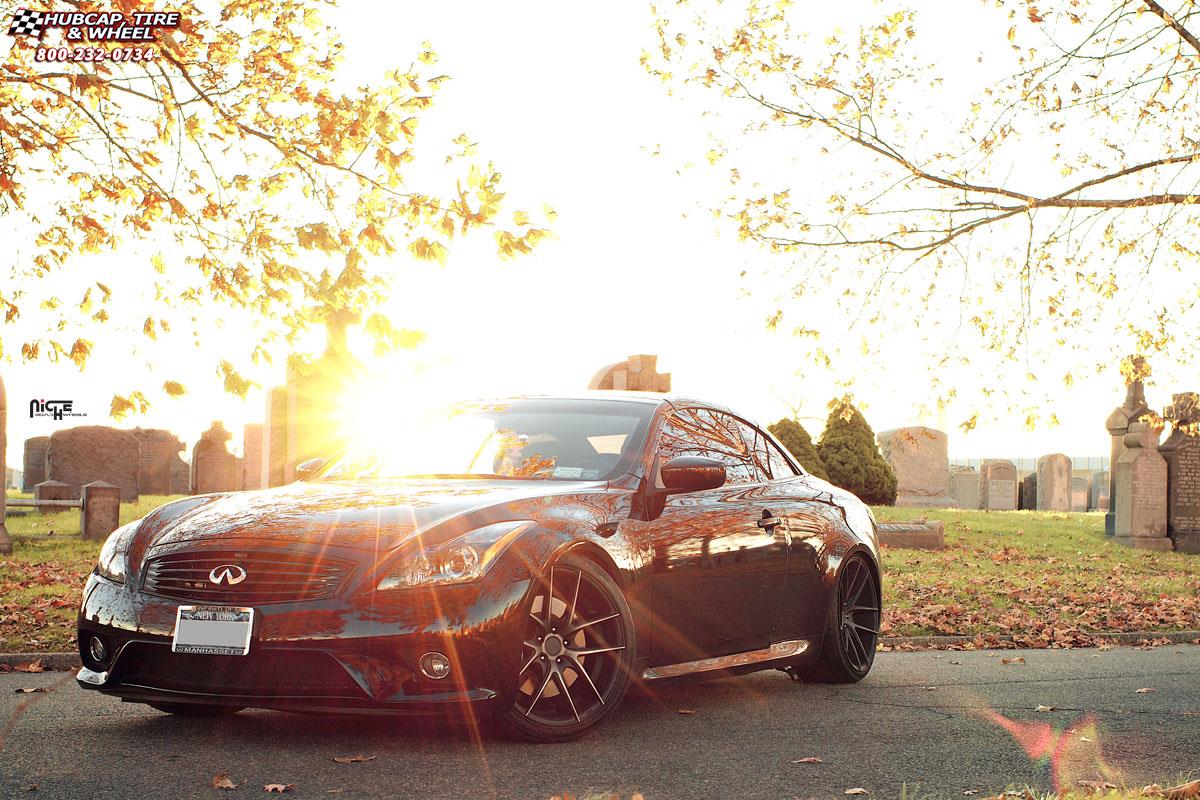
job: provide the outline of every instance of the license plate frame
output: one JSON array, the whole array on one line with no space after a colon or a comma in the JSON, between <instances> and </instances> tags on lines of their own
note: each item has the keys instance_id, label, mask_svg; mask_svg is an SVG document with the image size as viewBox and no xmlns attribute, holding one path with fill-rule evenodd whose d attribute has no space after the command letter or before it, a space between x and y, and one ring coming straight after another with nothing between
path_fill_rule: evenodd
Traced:
<instances>
[{"instance_id":1,"label":"license plate frame","mask_svg":"<svg viewBox=\"0 0 1200 800\"><path fill-rule=\"evenodd\" d=\"M249 652L254 620L254 609L250 607L184 605L177 608L176 621L172 637L171 649L173 653L200 655L221 655L246 656Z\"/></svg>"}]
</instances>

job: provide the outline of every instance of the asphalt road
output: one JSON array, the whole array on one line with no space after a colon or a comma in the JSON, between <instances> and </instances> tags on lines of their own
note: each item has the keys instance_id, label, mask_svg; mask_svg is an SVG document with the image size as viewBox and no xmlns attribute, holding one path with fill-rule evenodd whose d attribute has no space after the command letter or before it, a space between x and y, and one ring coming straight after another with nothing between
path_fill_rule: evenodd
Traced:
<instances>
[{"instance_id":1,"label":"asphalt road","mask_svg":"<svg viewBox=\"0 0 1200 800\"><path fill-rule=\"evenodd\" d=\"M261 796L267 783L295 784L291 797L549 798L567 791L577 797L613 790L624 800L638 790L649 800L664 798L794 798L842 796L846 789L862 787L879 797L941 797L986 796L1012 784L1042 787L1099 779L1134 784L1200 776L1200 646L1180 645L1153 649L1039 651L882 653L867 681L850 687L801 686L777 671L696 684L660 687L654 697L633 697L595 734L571 745L537 746L485 737L480 743L466 726L364 717L313 717L251 710L217 722L181 719L77 689L72 678L49 693L15 695L16 688L55 685L66 673L0 674L0 719L9 720L0 760L0 798L199 798ZM227 772L241 787L232 793L209 786L217 772ZM360 754L374 759L341 765L332 758ZM823 763L792 763L806 757L820 757ZM1001 663L1020 655L1026 663Z\"/></svg>"}]
</instances>

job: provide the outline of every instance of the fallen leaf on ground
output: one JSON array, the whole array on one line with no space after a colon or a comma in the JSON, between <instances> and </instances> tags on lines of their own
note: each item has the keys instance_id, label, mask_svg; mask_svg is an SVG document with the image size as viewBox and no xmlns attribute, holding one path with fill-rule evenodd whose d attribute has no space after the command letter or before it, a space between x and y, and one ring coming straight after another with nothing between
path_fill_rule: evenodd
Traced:
<instances>
[{"instance_id":1,"label":"fallen leaf on ground","mask_svg":"<svg viewBox=\"0 0 1200 800\"><path fill-rule=\"evenodd\" d=\"M238 785L232 781L227 773L218 773L212 778L211 785L214 788L226 790L231 790L236 789Z\"/></svg>"},{"instance_id":2,"label":"fallen leaf on ground","mask_svg":"<svg viewBox=\"0 0 1200 800\"><path fill-rule=\"evenodd\" d=\"M1163 790L1160 789L1161 795L1165 797L1169 800L1187 800L1193 798L1200 798L1200 780L1190 782Z\"/></svg>"},{"instance_id":3,"label":"fallen leaf on ground","mask_svg":"<svg viewBox=\"0 0 1200 800\"><path fill-rule=\"evenodd\" d=\"M1002 658L1001 663L1005 665L1010 664L1026 664L1024 657L1015 657L1013 658Z\"/></svg>"},{"instance_id":4,"label":"fallen leaf on ground","mask_svg":"<svg viewBox=\"0 0 1200 800\"><path fill-rule=\"evenodd\" d=\"M791 763L823 763L823 759L819 757L804 757L796 760L792 760Z\"/></svg>"},{"instance_id":5,"label":"fallen leaf on ground","mask_svg":"<svg viewBox=\"0 0 1200 800\"><path fill-rule=\"evenodd\" d=\"M696 715L697 712L695 710L686 708L682 708L677 710L676 714L687 716L691 716Z\"/></svg>"},{"instance_id":6,"label":"fallen leaf on ground","mask_svg":"<svg viewBox=\"0 0 1200 800\"><path fill-rule=\"evenodd\" d=\"M1153 693L1157 691L1155 688L1148 687L1144 687L1139 689L1135 691L1135 693L1144 694Z\"/></svg>"},{"instance_id":7,"label":"fallen leaf on ground","mask_svg":"<svg viewBox=\"0 0 1200 800\"><path fill-rule=\"evenodd\" d=\"M281 793L290 792L294 790L296 784L280 784L277 783L273 784L267 784L263 787L265 792L272 793Z\"/></svg>"},{"instance_id":8,"label":"fallen leaf on ground","mask_svg":"<svg viewBox=\"0 0 1200 800\"><path fill-rule=\"evenodd\" d=\"M1085 742L1089 743L1093 741L1091 738L1085 736L1081 736L1080 739L1081 742Z\"/></svg>"},{"instance_id":9,"label":"fallen leaf on ground","mask_svg":"<svg viewBox=\"0 0 1200 800\"><path fill-rule=\"evenodd\" d=\"M21 694L39 693L47 691L45 687L22 687L14 690L14 693Z\"/></svg>"},{"instance_id":10,"label":"fallen leaf on ground","mask_svg":"<svg viewBox=\"0 0 1200 800\"><path fill-rule=\"evenodd\" d=\"M961 793L965 796L969 796L977 794L979 790L966 790Z\"/></svg>"},{"instance_id":11,"label":"fallen leaf on ground","mask_svg":"<svg viewBox=\"0 0 1200 800\"><path fill-rule=\"evenodd\" d=\"M333 757L333 761L337 763L343 764L367 762L376 758L376 756L366 756L359 754L357 755Z\"/></svg>"},{"instance_id":12,"label":"fallen leaf on ground","mask_svg":"<svg viewBox=\"0 0 1200 800\"><path fill-rule=\"evenodd\" d=\"M857 787L843 791L845 795L867 795L870 793L865 788Z\"/></svg>"},{"instance_id":13,"label":"fallen leaf on ground","mask_svg":"<svg viewBox=\"0 0 1200 800\"><path fill-rule=\"evenodd\" d=\"M1118 786L1109 782L1081 780L1082 781L1078 781L1078 785L1089 790L1094 790L1115 789L1119 788Z\"/></svg>"},{"instance_id":14,"label":"fallen leaf on ground","mask_svg":"<svg viewBox=\"0 0 1200 800\"><path fill-rule=\"evenodd\" d=\"M1034 709L1036 713L1037 712L1044 713L1054 711L1056 707L1043 705L1039 705Z\"/></svg>"},{"instance_id":15,"label":"fallen leaf on ground","mask_svg":"<svg viewBox=\"0 0 1200 800\"><path fill-rule=\"evenodd\" d=\"M19 664L14 669L19 672L30 673L40 673L45 671L43 660L39 659L31 662Z\"/></svg>"},{"instance_id":16,"label":"fallen leaf on ground","mask_svg":"<svg viewBox=\"0 0 1200 800\"><path fill-rule=\"evenodd\" d=\"M926 686L922 688L927 691L935 691L939 688L935 686Z\"/></svg>"}]
</instances>

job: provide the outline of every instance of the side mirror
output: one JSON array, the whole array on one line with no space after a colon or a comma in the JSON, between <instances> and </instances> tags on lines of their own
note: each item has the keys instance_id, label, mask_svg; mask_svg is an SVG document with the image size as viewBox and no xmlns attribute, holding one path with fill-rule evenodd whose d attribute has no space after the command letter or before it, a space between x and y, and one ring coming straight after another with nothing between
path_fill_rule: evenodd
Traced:
<instances>
[{"instance_id":1,"label":"side mirror","mask_svg":"<svg viewBox=\"0 0 1200 800\"><path fill-rule=\"evenodd\" d=\"M297 479L301 479L305 478L319 470L325 465L327 459L320 457L309 459L298 464L295 469Z\"/></svg>"},{"instance_id":2,"label":"side mirror","mask_svg":"<svg viewBox=\"0 0 1200 800\"><path fill-rule=\"evenodd\" d=\"M724 485L727 479L726 469L724 464L714 459L696 456L678 456L666 462L661 468L662 481L668 492L675 493L690 492L718 488Z\"/></svg>"}]
</instances>

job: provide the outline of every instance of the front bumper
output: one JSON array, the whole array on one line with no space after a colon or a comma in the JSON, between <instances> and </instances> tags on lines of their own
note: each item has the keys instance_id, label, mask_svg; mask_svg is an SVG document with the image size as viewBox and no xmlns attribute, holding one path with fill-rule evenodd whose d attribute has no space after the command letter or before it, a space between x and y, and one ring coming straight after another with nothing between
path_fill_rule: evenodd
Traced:
<instances>
[{"instance_id":1,"label":"front bumper","mask_svg":"<svg viewBox=\"0 0 1200 800\"><path fill-rule=\"evenodd\" d=\"M77 625L82 667L76 678L80 687L138 702L196 703L304 711L427 713L465 704L497 704L511 698L511 682L518 669L524 621L520 609L530 583L527 578L500 569L474 583L428 590L408 590L256 606L249 654L245 656L215 656L171 653L177 606L197 603L154 596L92 574L86 586ZM453 665L449 676L440 680L426 678L419 669L420 656L431 651L446 654ZM88 650L91 636L101 636L109 654L104 664L96 661Z\"/></svg>"}]
</instances>

